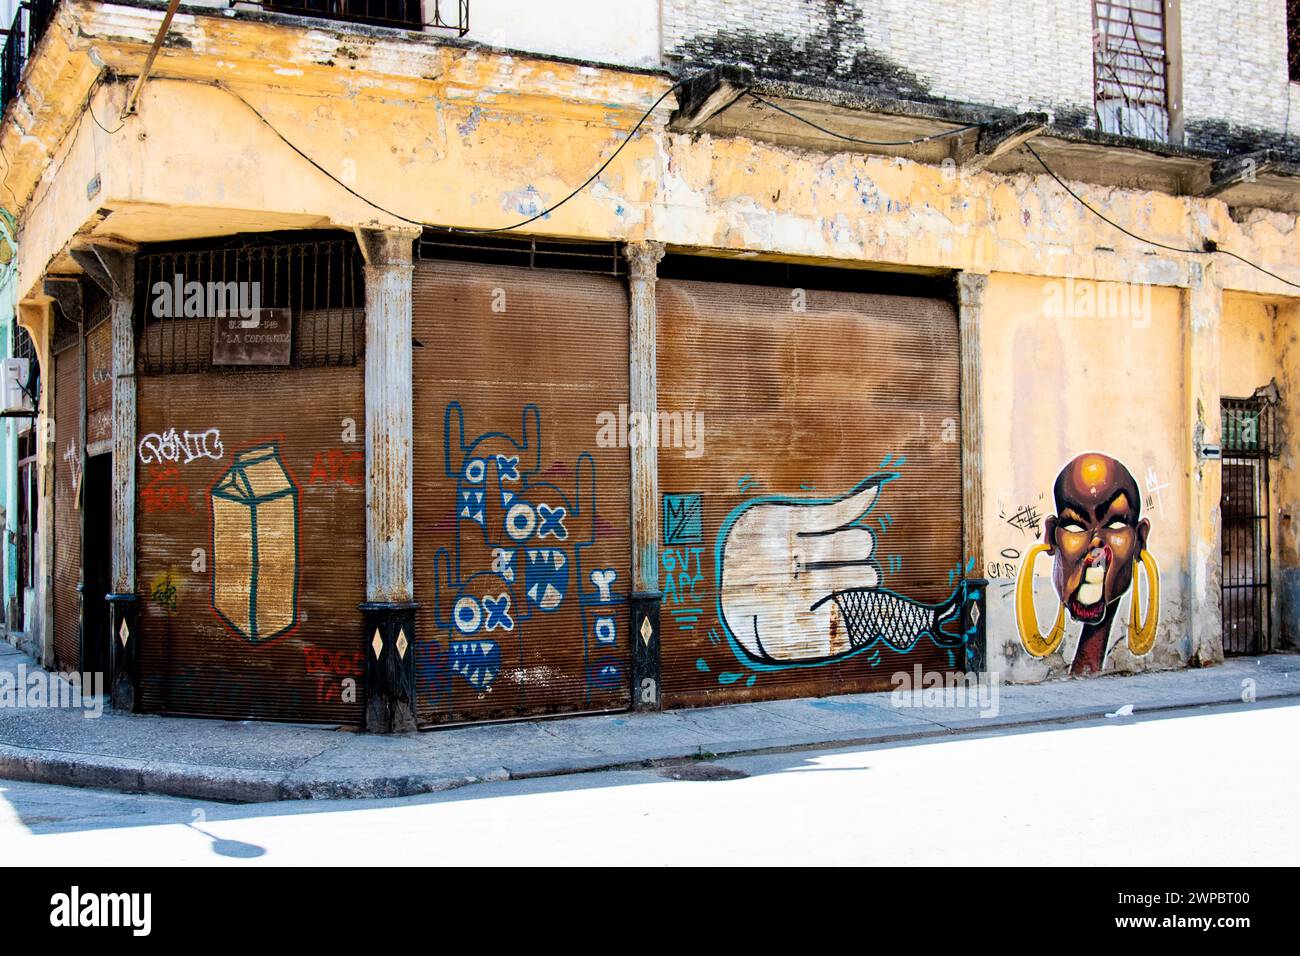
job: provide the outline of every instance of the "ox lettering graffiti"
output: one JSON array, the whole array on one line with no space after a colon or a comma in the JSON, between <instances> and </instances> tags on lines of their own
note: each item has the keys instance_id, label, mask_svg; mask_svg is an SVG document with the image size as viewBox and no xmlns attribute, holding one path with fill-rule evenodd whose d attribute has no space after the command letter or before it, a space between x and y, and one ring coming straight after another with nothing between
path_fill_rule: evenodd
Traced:
<instances>
[{"instance_id":1,"label":"ox lettering graffiti","mask_svg":"<svg viewBox=\"0 0 1300 956\"><path fill-rule=\"evenodd\" d=\"M541 477L540 411L534 404L523 408L519 437L489 431L467 441L461 404L449 403L444 416L444 472L455 481L455 545L435 553L435 613L438 627L447 632L447 647L430 640L417 656L417 682L449 702L449 681L453 674L476 692L488 692L502 670L506 641L522 663L528 622L577 603L584 641L587 690L619 686L623 679L623 656L619 652L617 572L613 569L584 567L583 553L596 537L596 493L594 460L586 451L577 458L571 496Z\"/></svg>"},{"instance_id":2,"label":"ox lettering graffiti","mask_svg":"<svg viewBox=\"0 0 1300 956\"><path fill-rule=\"evenodd\" d=\"M1073 458L1057 475L1053 489L1055 513L1044 520L1043 543L1033 546L1025 555L1016 583L1015 605L1019 633L1025 649L1036 658L1055 654L1063 645L1067 616L1083 625L1069 667L1074 676L1101 672L1111 649L1110 634L1121 596L1131 592L1127 644L1134 656L1147 655L1155 644L1159 610L1159 568L1147 547L1149 521L1141 517L1141 490L1129 469L1114 458L1090 451ZM1039 554L1052 555L1052 584L1059 602L1053 625L1045 636L1040 630L1033 595L1034 567ZM1146 570L1148 611L1143 616L1141 590L1136 572L1138 565Z\"/></svg>"},{"instance_id":3,"label":"ox lettering graffiti","mask_svg":"<svg viewBox=\"0 0 1300 956\"><path fill-rule=\"evenodd\" d=\"M179 433L173 428L161 433L149 433L139 441L138 452L142 463L173 463L188 464L200 458L220 460L224 453L219 429L212 428L199 432L186 431Z\"/></svg>"},{"instance_id":4,"label":"ox lettering graffiti","mask_svg":"<svg viewBox=\"0 0 1300 956\"><path fill-rule=\"evenodd\" d=\"M906 654L925 637L941 648L960 648L963 640L959 628L960 588L940 604L924 604L880 586L883 574L873 555L879 528L883 534L893 523L890 515L873 516L872 510L884 485L898 477L897 472L881 472L869 477L847 493L831 498L766 495L738 505L722 523L715 548L719 621L739 661L756 670L827 665L882 646Z\"/></svg>"},{"instance_id":5,"label":"ox lettering graffiti","mask_svg":"<svg viewBox=\"0 0 1300 956\"><path fill-rule=\"evenodd\" d=\"M212 609L231 630L256 645L287 633L296 625L298 613L299 515L299 488L281 460L278 444L267 443L239 452L212 488L210 497L212 528Z\"/></svg>"}]
</instances>

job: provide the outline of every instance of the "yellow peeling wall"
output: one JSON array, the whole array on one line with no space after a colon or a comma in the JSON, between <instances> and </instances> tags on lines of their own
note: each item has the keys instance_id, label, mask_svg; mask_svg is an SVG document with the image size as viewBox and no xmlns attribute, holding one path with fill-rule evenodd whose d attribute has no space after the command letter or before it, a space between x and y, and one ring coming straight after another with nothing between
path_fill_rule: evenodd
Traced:
<instances>
[{"instance_id":1,"label":"yellow peeling wall","mask_svg":"<svg viewBox=\"0 0 1300 956\"><path fill-rule=\"evenodd\" d=\"M1270 492L1270 524L1274 578L1274 606L1275 646L1296 645L1296 615L1300 610L1300 530L1297 509L1300 481L1296 474L1296 438L1300 396L1297 392L1297 334L1300 328L1296 306L1263 297L1225 294L1223 307L1221 381L1224 397L1249 397L1256 389L1273 381L1278 384L1281 402L1276 412L1283 454L1269 462Z\"/></svg>"},{"instance_id":2,"label":"yellow peeling wall","mask_svg":"<svg viewBox=\"0 0 1300 956\"><path fill-rule=\"evenodd\" d=\"M1162 590L1157 644L1143 659L1129 653L1124 639L1129 597L1123 598L1112 631L1107 670L1179 666L1189 657L1185 615L1188 517L1183 371L1185 342L1179 290L1166 288L1132 287L994 274L990 278L982 309L984 544L988 590L988 667L1010 681L1032 681L1066 673L1081 626L1068 621L1065 640L1056 653L1040 660L1027 655L1017 631L1013 600L1013 586L1026 551L1042 539L1042 518L1054 513L1052 485L1063 464L1084 451L1104 452L1126 464L1143 491L1142 515L1152 522L1147 545L1160 565ZM1050 581L1050 557L1040 556L1034 588L1041 630L1049 629L1059 604Z\"/></svg>"}]
</instances>

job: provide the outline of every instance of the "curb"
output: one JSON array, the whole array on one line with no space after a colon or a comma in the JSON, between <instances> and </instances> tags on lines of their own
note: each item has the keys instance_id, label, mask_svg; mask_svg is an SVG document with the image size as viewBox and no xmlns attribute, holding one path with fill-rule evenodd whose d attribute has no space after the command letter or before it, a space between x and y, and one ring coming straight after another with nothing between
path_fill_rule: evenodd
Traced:
<instances>
[{"instance_id":1,"label":"curb","mask_svg":"<svg viewBox=\"0 0 1300 956\"><path fill-rule=\"evenodd\" d=\"M1094 710L1053 711L1005 720L974 718L948 724L934 722L930 727L857 736L793 740L767 746L714 744L712 749L697 748L648 758L622 754L605 760L590 754L553 766L514 771L501 767L480 775L452 775L428 773L364 777L314 777L300 768L284 771L256 771L222 766L142 761L99 755L85 755L0 744L0 779L240 803L333 799L382 799L444 792L476 784L672 765L681 762L777 753L822 750L978 735L985 732L1040 726L1057 726L1103 718ZM1145 706L1134 717L1242 704L1240 699L1215 699ZM1261 694L1257 703L1300 700L1300 693Z\"/></svg>"}]
</instances>

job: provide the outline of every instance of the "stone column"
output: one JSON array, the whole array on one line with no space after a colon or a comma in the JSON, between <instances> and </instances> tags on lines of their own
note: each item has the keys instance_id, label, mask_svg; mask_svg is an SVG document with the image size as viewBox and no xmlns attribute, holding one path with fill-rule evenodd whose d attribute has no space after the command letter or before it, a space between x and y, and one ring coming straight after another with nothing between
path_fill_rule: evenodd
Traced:
<instances>
[{"instance_id":1,"label":"stone column","mask_svg":"<svg viewBox=\"0 0 1300 956\"><path fill-rule=\"evenodd\" d=\"M417 606L413 599L412 451L412 315L413 244L421 232L415 228L387 229L357 228L356 233L365 263L366 339L365 386L367 601L362 605L367 668L365 723L367 731L384 733L416 730L416 702L414 669L415 613Z\"/></svg>"},{"instance_id":2,"label":"stone column","mask_svg":"<svg viewBox=\"0 0 1300 956\"><path fill-rule=\"evenodd\" d=\"M1221 449L1220 376L1222 293L1212 263L1193 262L1190 266L1189 287L1183 291L1183 320L1185 331L1185 396L1189 481L1188 592L1185 597L1190 636L1189 657L1192 663L1204 665L1223 661L1221 597L1221 459L1204 455L1206 447Z\"/></svg>"},{"instance_id":3,"label":"stone column","mask_svg":"<svg viewBox=\"0 0 1300 956\"><path fill-rule=\"evenodd\" d=\"M985 618L985 593L988 581L983 578L985 566L983 540L984 460L982 389L982 351L981 334L983 302L988 282L987 274L964 272L958 275L959 336L960 348L960 417L962 492L962 549L964 602L962 622L964 637L963 667L970 672L981 672L987 669Z\"/></svg>"},{"instance_id":4,"label":"stone column","mask_svg":"<svg viewBox=\"0 0 1300 956\"><path fill-rule=\"evenodd\" d=\"M32 423L35 442L38 491L34 505L38 515L37 541L33 542L31 555L33 591L20 626L24 627L42 665L48 668L54 665L53 562L53 501L55 449L54 410L54 381L51 338L53 320L52 299L48 296L35 296L18 302L17 321L29 334L33 342L42 384L37 416Z\"/></svg>"},{"instance_id":5,"label":"stone column","mask_svg":"<svg viewBox=\"0 0 1300 956\"><path fill-rule=\"evenodd\" d=\"M656 324L655 290L658 264L665 254L662 242L644 241L625 244L624 252L629 264L629 349L630 355L629 422L636 416L649 427L639 429L640 441L631 444L632 585L630 630L632 650L631 687L633 709L652 710L660 708L660 606L662 598L658 580L659 498L657 481L658 465L655 422L657 413Z\"/></svg>"},{"instance_id":6,"label":"stone column","mask_svg":"<svg viewBox=\"0 0 1300 956\"><path fill-rule=\"evenodd\" d=\"M73 258L110 298L113 392L111 559L112 592L108 594L111 644L109 681L113 707L131 711L139 710L139 646L135 551L136 450L137 442L136 344L134 314L135 278L135 247L117 242L98 242L72 249Z\"/></svg>"}]
</instances>

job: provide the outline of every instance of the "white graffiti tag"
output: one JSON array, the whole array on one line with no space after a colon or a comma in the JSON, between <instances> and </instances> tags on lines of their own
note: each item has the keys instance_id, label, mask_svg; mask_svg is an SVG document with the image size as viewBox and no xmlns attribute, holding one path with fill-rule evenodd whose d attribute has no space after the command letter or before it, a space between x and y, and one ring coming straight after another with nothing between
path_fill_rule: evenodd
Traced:
<instances>
[{"instance_id":1,"label":"white graffiti tag","mask_svg":"<svg viewBox=\"0 0 1300 956\"><path fill-rule=\"evenodd\" d=\"M199 458L222 459L224 452L219 430L213 427L202 432L185 431L179 435L174 428L161 434L151 433L143 437L139 444L139 456L142 463L161 462L179 462L186 465Z\"/></svg>"},{"instance_id":2,"label":"white graffiti tag","mask_svg":"<svg viewBox=\"0 0 1300 956\"><path fill-rule=\"evenodd\" d=\"M72 489L75 495L79 486L81 474L81 461L80 450L76 443L69 443L62 459L69 467L69 475Z\"/></svg>"}]
</instances>

